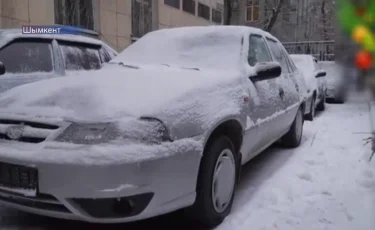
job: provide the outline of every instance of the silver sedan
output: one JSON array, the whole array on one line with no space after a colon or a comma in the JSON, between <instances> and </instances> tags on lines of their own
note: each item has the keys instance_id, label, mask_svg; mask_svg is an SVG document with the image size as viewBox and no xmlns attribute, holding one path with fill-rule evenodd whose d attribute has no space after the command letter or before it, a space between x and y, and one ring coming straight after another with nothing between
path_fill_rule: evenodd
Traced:
<instances>
[{"instance_id":1,"label":"silver sedan","mask_svg":"<svg viewBox=\"0 0 375 230\"><path fill-rule=\"evenodd\" d=\"M168 29L149 33L124 51L100 70L84 72L70 76L40 81L16 87L0 95L0 202L17 209L48 216L101 223L127 222L146 218L185 208L188 216L206 226L219 225L230 212L241 166L278 140L286 147L296 147L300 144L303 128L304 100L300 98L299 87L295 75L299 73L279 41L268 33L258 29L247 27L212 26Z\"/></svg>"}]
</instances>

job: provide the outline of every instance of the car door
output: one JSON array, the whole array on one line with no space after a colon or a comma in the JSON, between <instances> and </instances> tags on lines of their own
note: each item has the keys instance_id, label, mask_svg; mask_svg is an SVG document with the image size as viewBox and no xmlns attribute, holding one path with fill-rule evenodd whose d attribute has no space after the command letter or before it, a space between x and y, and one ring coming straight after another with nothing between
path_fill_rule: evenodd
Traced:
<instances>
[{"instance_id":1,"label":"car door","mask_svg":"<svg viewBox=\"0 0 375 230\"><path fill-rule=\"evenodd\" d=\"M55 68L55 59L53 53L52 39L30 38L20 38L12 41L0 49L0 61L5 65L5 74L0 76L0 93L20 85L36 81L54 77L56 76Z\"/></svg>"},{"instance_id":2,"label":"car door","mask_svg":"<svg viewBox=\"0 0 375 230\"><path fill-rule=\"evenodd\" d=\"M249 100L249 107L248 116L254 124L246 130L242 149L245 156L246 161L252 158L262 150L278 138L279 132L276 124L279 117L274 115L283 110L284 106L281 91L282 93L281 87L277 78L256 80L248 76L247 86L251 100ZM257 63L272 62L272 57L266 43L264 37L258 34L250 34L248 41L249 45L247 59L247 64L250 68L255 66Z\"/></svg>"},{"instance_id":3,"label":"car door","mask_svg":"<svg viewBox=\"0 0 375 230\"><path fill-rule=\"evenodd\" d=\"M100 69L103 62L105 62L104 57L102 57L100 51L102 46L92 44L77 42L68 41L62 40L57 40L60 51L64 65L65 73L80 71L95 70Z\"/></svg>"},{"instance_id":4,"label":"car door","mask_svg":"<svg viewBox=\"0 0 375 230\"><path fill-rule=\"evenodd\" d=\"M282 73L281 77L277 78L278 83L282 88L284 93L283 100L284 105L284 109L279 115L279 123L275 124L278 128L279 132L283 133L287 131L293 121L297 111L300 100L298 80L295 77L293 72L291 72L291 68L288 62L288 54L284 51L282 46L280 42L271 38L267 37L267 43L270 48L272 54L276 61L281 65L282 69Z\"/></svg>"}]
</instances>

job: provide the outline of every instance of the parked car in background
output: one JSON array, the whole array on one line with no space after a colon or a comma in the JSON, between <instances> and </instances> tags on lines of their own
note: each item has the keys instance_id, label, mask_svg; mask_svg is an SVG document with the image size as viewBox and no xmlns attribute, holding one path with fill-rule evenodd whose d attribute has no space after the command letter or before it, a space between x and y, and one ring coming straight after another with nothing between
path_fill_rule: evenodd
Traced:
<instances>
[{"instance_id":1,"label":"parked car in background","mask_svg":"<svg viewBox=\"0 0 375 230\"><path fill-rule=\"evenodd\" d=\"M300 69L307 85L307 90L308 98L306 119L312 121L314 118L316 109L320 111L325 110L325 101L327 88L326 84L327 84L325 79L326 73L325 71L319 68L318 62L316 58L315 59L312 55L296 54L289 55L296 66Z\"/></svg>"},{"instance_id":2,"label":"parked car in background","mask_svg":"<svg viewBox=\"0 0 375 230\"><path fill-rule=\"evenodd\" d=\"M348 87L348 83L353 82L352 78L355 78L355 74L356 74L355 70L349 70L344 68L335 62L333 61L320 61L319 64L320 68L324 69L327 73L327 91L326 95L327 101L330 101L338 103L343 103L346 101L347 97ZM345 75L348 75L348 73L353 73L352 76L345 81Z\"/></svg>"},{"instance_id":3,"label":"parked car in background","mask_svg":"<svg viewBox=\"0 0 375 230\"><path fill-rule=\"evenodd\" d=\"M22 84L31 82L65 75L72 71L92 70L99 69L103 63L107 62L117 55L117 52L100 40L78 35L66 35L22 34L21 29L2 29L0 32L0 62L2 63L0 72L6 72L0 78L0 93Z\"/></svg>"},{"instance_id":4,"label":"parked car in background","mask_svg":"<svg viewBox=\"0 0 375 230\"><path fill-rule=\"evenodd\" d=\"M150 32L129 47L98 71L80 72L76 78L66 77L50 79L16 87L0 95L0 167L12 171L23 170L22 179L1 174L0 203L22 210L49 216L101 223L127 222L156 216L186 207L186 215L205 226L219 225L230 212L241 167L277 140L287 147L293 148L300 145L303 127L305 103L301 98L296 77L298 70L292 65L288 54L278 40L270 34L259 29L237 26L205 26L167 29Z\"/></svg>"}]
</instances>

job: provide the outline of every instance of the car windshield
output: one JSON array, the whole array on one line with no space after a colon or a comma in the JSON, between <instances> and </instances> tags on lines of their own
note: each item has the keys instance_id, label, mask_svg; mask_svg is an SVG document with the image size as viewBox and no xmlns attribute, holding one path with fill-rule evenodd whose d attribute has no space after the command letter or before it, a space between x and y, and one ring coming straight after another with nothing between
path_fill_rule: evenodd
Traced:
<instances>
[{"instance_id":1,"label":"car windshield","mask_svg":"<svg viewBox=\"0 0 375 230\"><path fill-rule=\"evenodd\" d=\"M242 45L241 46L242 34L238 32L238 28L218 28L213 26L211 27L201 27L179 28L158 31L150 33L146 35L130 46L117 56L112 62L121 62L125 64L134 63L165 65L190 68L208 68L237 69L240 62Z\"/></svg>"}]
</instances>

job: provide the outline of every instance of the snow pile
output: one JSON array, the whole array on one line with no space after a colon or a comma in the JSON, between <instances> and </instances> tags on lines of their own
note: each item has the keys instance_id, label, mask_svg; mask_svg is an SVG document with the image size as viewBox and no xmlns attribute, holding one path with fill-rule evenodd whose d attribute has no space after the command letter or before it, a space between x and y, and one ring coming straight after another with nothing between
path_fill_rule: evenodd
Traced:
<instances>
[{"instance_id":1,"label":"snow pile","mask_svg":"<svg viewBox=\"0 0 375 230\"><path fill-rule=\"evenodd\" d=\"M0 95L0 111L9 112L28 112L29 114L50 115L85 118L92 117L112 117L128 115L133 116L145 116L162 112L166 109L175 110L187 105L177 103L171 104L180 98L180 103L193 97L193 100L203 100L207 98L200 98L200 92L207 88L223 88L238 78L234 73L224 72L220 74L216 72L187 70L163 67L144 66L140 69L133 69L115 65L109 65L101 71L89 71L81 74L75 73L76 76L50 79L20 86L6 92ZM216 96L220 96L220 89L211 91L216 92ZM211 104L208 99L205 105ZM220 100L212 97L211 99Z\"/></svg>"},{"instance_id":2,"label":"snow pile","mask_svg":"<svg viewBox=\"0 0 375 230\"><path fill-rule=\"evenodd\" d=\"M188 27L168 29L164 29L149 33L118 55L112 62L120 62L127 63L131 62L154 64L167 64L181 67L196 68L234 69L238 69L243 62L241 59L242 49L242 42L246 27L240 27L230 26L226 27L220 26L206 26L204 27Z\"/></svg>"}]
</instances>

